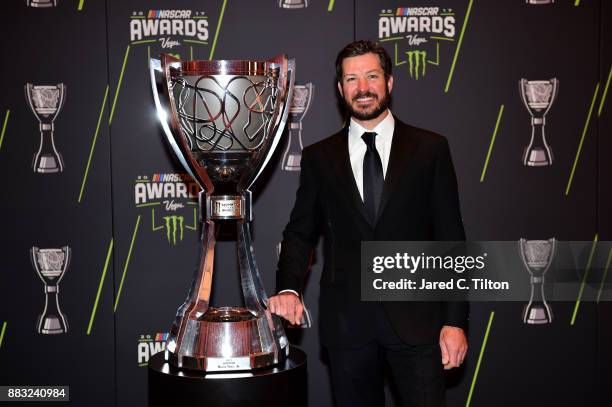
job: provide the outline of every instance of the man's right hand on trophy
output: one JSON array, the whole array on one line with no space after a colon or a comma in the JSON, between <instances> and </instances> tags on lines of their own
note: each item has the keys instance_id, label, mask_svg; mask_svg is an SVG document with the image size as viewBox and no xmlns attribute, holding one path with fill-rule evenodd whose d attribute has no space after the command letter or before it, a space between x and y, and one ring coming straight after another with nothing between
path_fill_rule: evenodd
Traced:
<instances>
[{"instance_id":1,"label":"man's right hand on trophy","mask_svg":"<svg viewBox=\"0 0 612 407\"><path fill-rule=\"evenodd\" d=\"M302 315L304 310L302 303L298 295L293 292L283 292L269 298L268 307L271 312L287 320L291 325L299 325L302 319Z\"/></svg>"}]
</instances>

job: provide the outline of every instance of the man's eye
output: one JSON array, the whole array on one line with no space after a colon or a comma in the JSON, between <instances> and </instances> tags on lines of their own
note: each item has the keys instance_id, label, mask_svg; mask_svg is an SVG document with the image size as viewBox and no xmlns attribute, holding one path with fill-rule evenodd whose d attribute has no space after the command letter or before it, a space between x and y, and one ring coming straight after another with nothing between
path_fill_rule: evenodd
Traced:
<instances>
[{"instance_id":1,"label":"man's eye","mask_svg":"<svg viewBox=\"0 0 612 407\"><path fill-rule=\"evenodd\" d=\"M368 76L370 79L377 79L378 77L378 75L376 74L372 74Z\"/></svg>"},{"instance_id":2,"label":"man's eye","mask_svg":"<svg viewBox=\"0 0 612 407\"><path fill-rule=\"evenodd\" d=\"M356 78L351 78L353 77L349 78L345 78L347 79L344 81L348 82L352 81Z\"/></svg>"}]
</instances>

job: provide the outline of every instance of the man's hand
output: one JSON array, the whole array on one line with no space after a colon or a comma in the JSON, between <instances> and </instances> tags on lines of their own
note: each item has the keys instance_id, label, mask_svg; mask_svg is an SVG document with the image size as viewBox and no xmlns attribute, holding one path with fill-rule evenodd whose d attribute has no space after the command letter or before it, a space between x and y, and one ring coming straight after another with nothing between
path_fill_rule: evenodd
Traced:
<instances>
[{"instance_id":1,"label":"man's hand","mask_svg":"<svg viewBox=\"0 0 612 407\"><path fill-rule=\"evenodd\" d=\"M445 370L460 366L462 364L468 349L467 339L464 332L461 328L450 326L443 326L440 333L440 345L442 357L442 362Z\"/></svg>"},{"instance_id":2,"label":"man's hand","mask_svg":"<svg viewBox=\"0 0 612 407\"><path fill-rule=\"evenodd\" d=\"M280 316L288 321L293 325L299 324L302 318L303 308L302 302L298 296L291 292L284 292L269 298L268 307L272 313Z\"/></svg>"}]
</instances>

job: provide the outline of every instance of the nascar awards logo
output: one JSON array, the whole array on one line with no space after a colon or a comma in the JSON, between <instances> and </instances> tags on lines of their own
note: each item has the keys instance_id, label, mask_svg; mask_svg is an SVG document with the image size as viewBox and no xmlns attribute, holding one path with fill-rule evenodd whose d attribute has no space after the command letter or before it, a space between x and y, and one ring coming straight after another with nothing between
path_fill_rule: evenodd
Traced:
<instances>
[{"instance_id":1,"label":"nascar awards logo","mask_svg":"<svg viewBox=\"0 0 612 407\"><path fill-rule=\"evenodd\" d=\"M164 231L165 239L173 246L182 241L186 230L197 231L197 207L199 188L195 181L188 174L178 173L155 173L150 176L140 174L135 181L134 190L135 207L140 208L151 208L151 228L153 232Z\"/></svg>"},{"instance_id":2,"label":"nascar awards logo","mask_svg":"<svg viewBox=\"0 0 612 407\"><path fill-rule=\"evenodd\" d=\"M454 42L456 34L456 22L455 13L452 8L433 7L402 7L395 9L383 9L378 17L378 39L380 43L392 42L394 46L390 53L394 58L394 66L407 64L409 76L416 80L425 76L428 72L427 65L440 66L440 48L449 42Z\"/></svg>"},{"instance_id":3,"label":"nascar awards logo","mask_svg":"<svg viewBox=\"0 0 612 407\"><path fill-rule=\"evenodd\" d=\"M202 11L182 10L150 10L146 11L133 11L130 17L130 43L159 42L162 49L168 50L181 45L183 42L193 44L208 44L209 32L209 25L207 13Z\"/></svg>"},{"instance_id":4,"label":"nascar awards logo","mask_svg":"<svg viewBox=\"0 0 612 407\"><path fill-rule=\"evenodd\" d=\"M142 367L147 366L150 358L157 353L165 351L166 343L169 333L158 333L154 335L146 334L141 334L138 340L137 349L137 354L138 366Z\"/></svg>"}]
</instances>

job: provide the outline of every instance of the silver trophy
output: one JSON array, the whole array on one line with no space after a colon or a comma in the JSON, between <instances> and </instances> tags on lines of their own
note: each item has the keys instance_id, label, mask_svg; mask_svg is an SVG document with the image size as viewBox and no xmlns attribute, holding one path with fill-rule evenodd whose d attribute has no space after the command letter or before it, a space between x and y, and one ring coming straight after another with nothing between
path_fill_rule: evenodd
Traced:
<instances>
[{"instance_id":1,"label":"silver trophy","mask_svg":"<svg viewBox=\"0 0 612 407\"><path fill-rule=\"evenodd\" d=\"M545 126L546 122L545 117L552 105L557 95L559 86L559 81L555 78L548 80L541 80L531 81L524 79L519 80L519 91L524 104L531 116L532 133L529 145L525 149L523 157L523 164L526 166L544 166L551 165L553 161L553 156L552 151L547 143L545 135ZM535 135L539 128L539 138Z\"/></svg>"},{"instance_id":2,"label":"silver trophy","mask_svg":"<svg viewBox=\"0 0 612 407\"><path fill-rule=\"evenodd\" d=\"M57 0L26 0L26 4L27 6L37 8L41 8L56 7L58 2Z\"/></svg>"},{"instance_id":3,"label":"silver trophy","mask_svg":"<svg viewBox=\"0 0 612 407\"><path fill-rule=\"evenodd\" d=\"M306 8L309 4L309 0L279 0L279 7L283 8L294 9Z\"/></svg>"},{"instance_id":4,"label":"silver trophy","mask_svg":"<svg viewBox=\"0 0 612 407\"><path fill-rule=\"evenodd\" d=\"M59 249L40 249L34 246L30 250L30 254L32 265L43 282L45 295L45 303L43 311L39 317L37 323L37 332L41 334L60 334L68 332L68 323L65 315L61 311L59 303L59 283L65 274L70 262L71 256L71 250L67 245Z\"/></svg>"},{"instance_id":5,"label":"silver trophy","mask_svg":"<svg viewBox=\"0 0 612 407\"><path fill-rule=\"evenodd\" d=\"M520 238L519 243L519 253L523 263L530 275L530 282L531 286L529 303L525 305L523 315L523 322L527 324L544 324L551 323L553 318L552 310L545 300L544 290L545 278L545 274L552 263L556 249L556 240L553 238L546 240L528 240Z\"/></svg>"},{"instance_id":6,"label":"silver trophy","mask_svg":"<svg viewBox=\"0 0 612 407\"><path fill-rule=\"evenodd\" d=\"M555 2L555 0L526 0L527 5L528 4L535 5L547 4L551 4Z\"/></svg>"},{"instance_id":7,"label":"silver trophy","mask_svg":"<svg viewBox=\"0 0 612 407\"><path fill-rule=\"evenodd\" d=\"M288 354L288 341L279 318L271 314L267 306L268 301L255 260L250 229L252 217L252 195L250 189L270 159L278 144L288 116L295 72L294 61L282 55L267 61L182 61L164 53L160 60L150 59L150 70L155 106L168 142L184 167L202 188L200 206L203 217L202 242L199 267L186 300L178 310L167 341L166 360L177 367L209 372L245 370L268 366L281 362ZM212 307L209 302L212 287L215 241L215 230L222 223L236 223L238 260L244 306Z\"/></svg>"},{"instance_id":8,"label":"silver trophy","mask_svg":"<svg viewBox=\"0 0 612 407\"><path fill-rule=\"evenodd\" d=\"M48 86L37 86L27 83L25 86L25 93L26 99L33 113L39 122L40 134L40 143L38 151L34 154L33 167L34 172L43 173L53 173L62 172L64 168L63 160L54 143L54 121L62 108L66 97L66 86L63 84Z\"/></svg>"},{"instance_id":9,"label":"silver trophy","mask_svg":"<svg viewBox=\"0 0 612 407\"><path fill-rule=\"evenodd\" d=\"M305 85L295 85L293 91L293 96L289 114L289 139L287 143L287 147L283 155L282 169L286 171L300 171L301 152L303 148L303 144L301 135L302 129L302 121L307 112L313 97L314 86L311 82Z\"/></svg>"}]
</instances>

